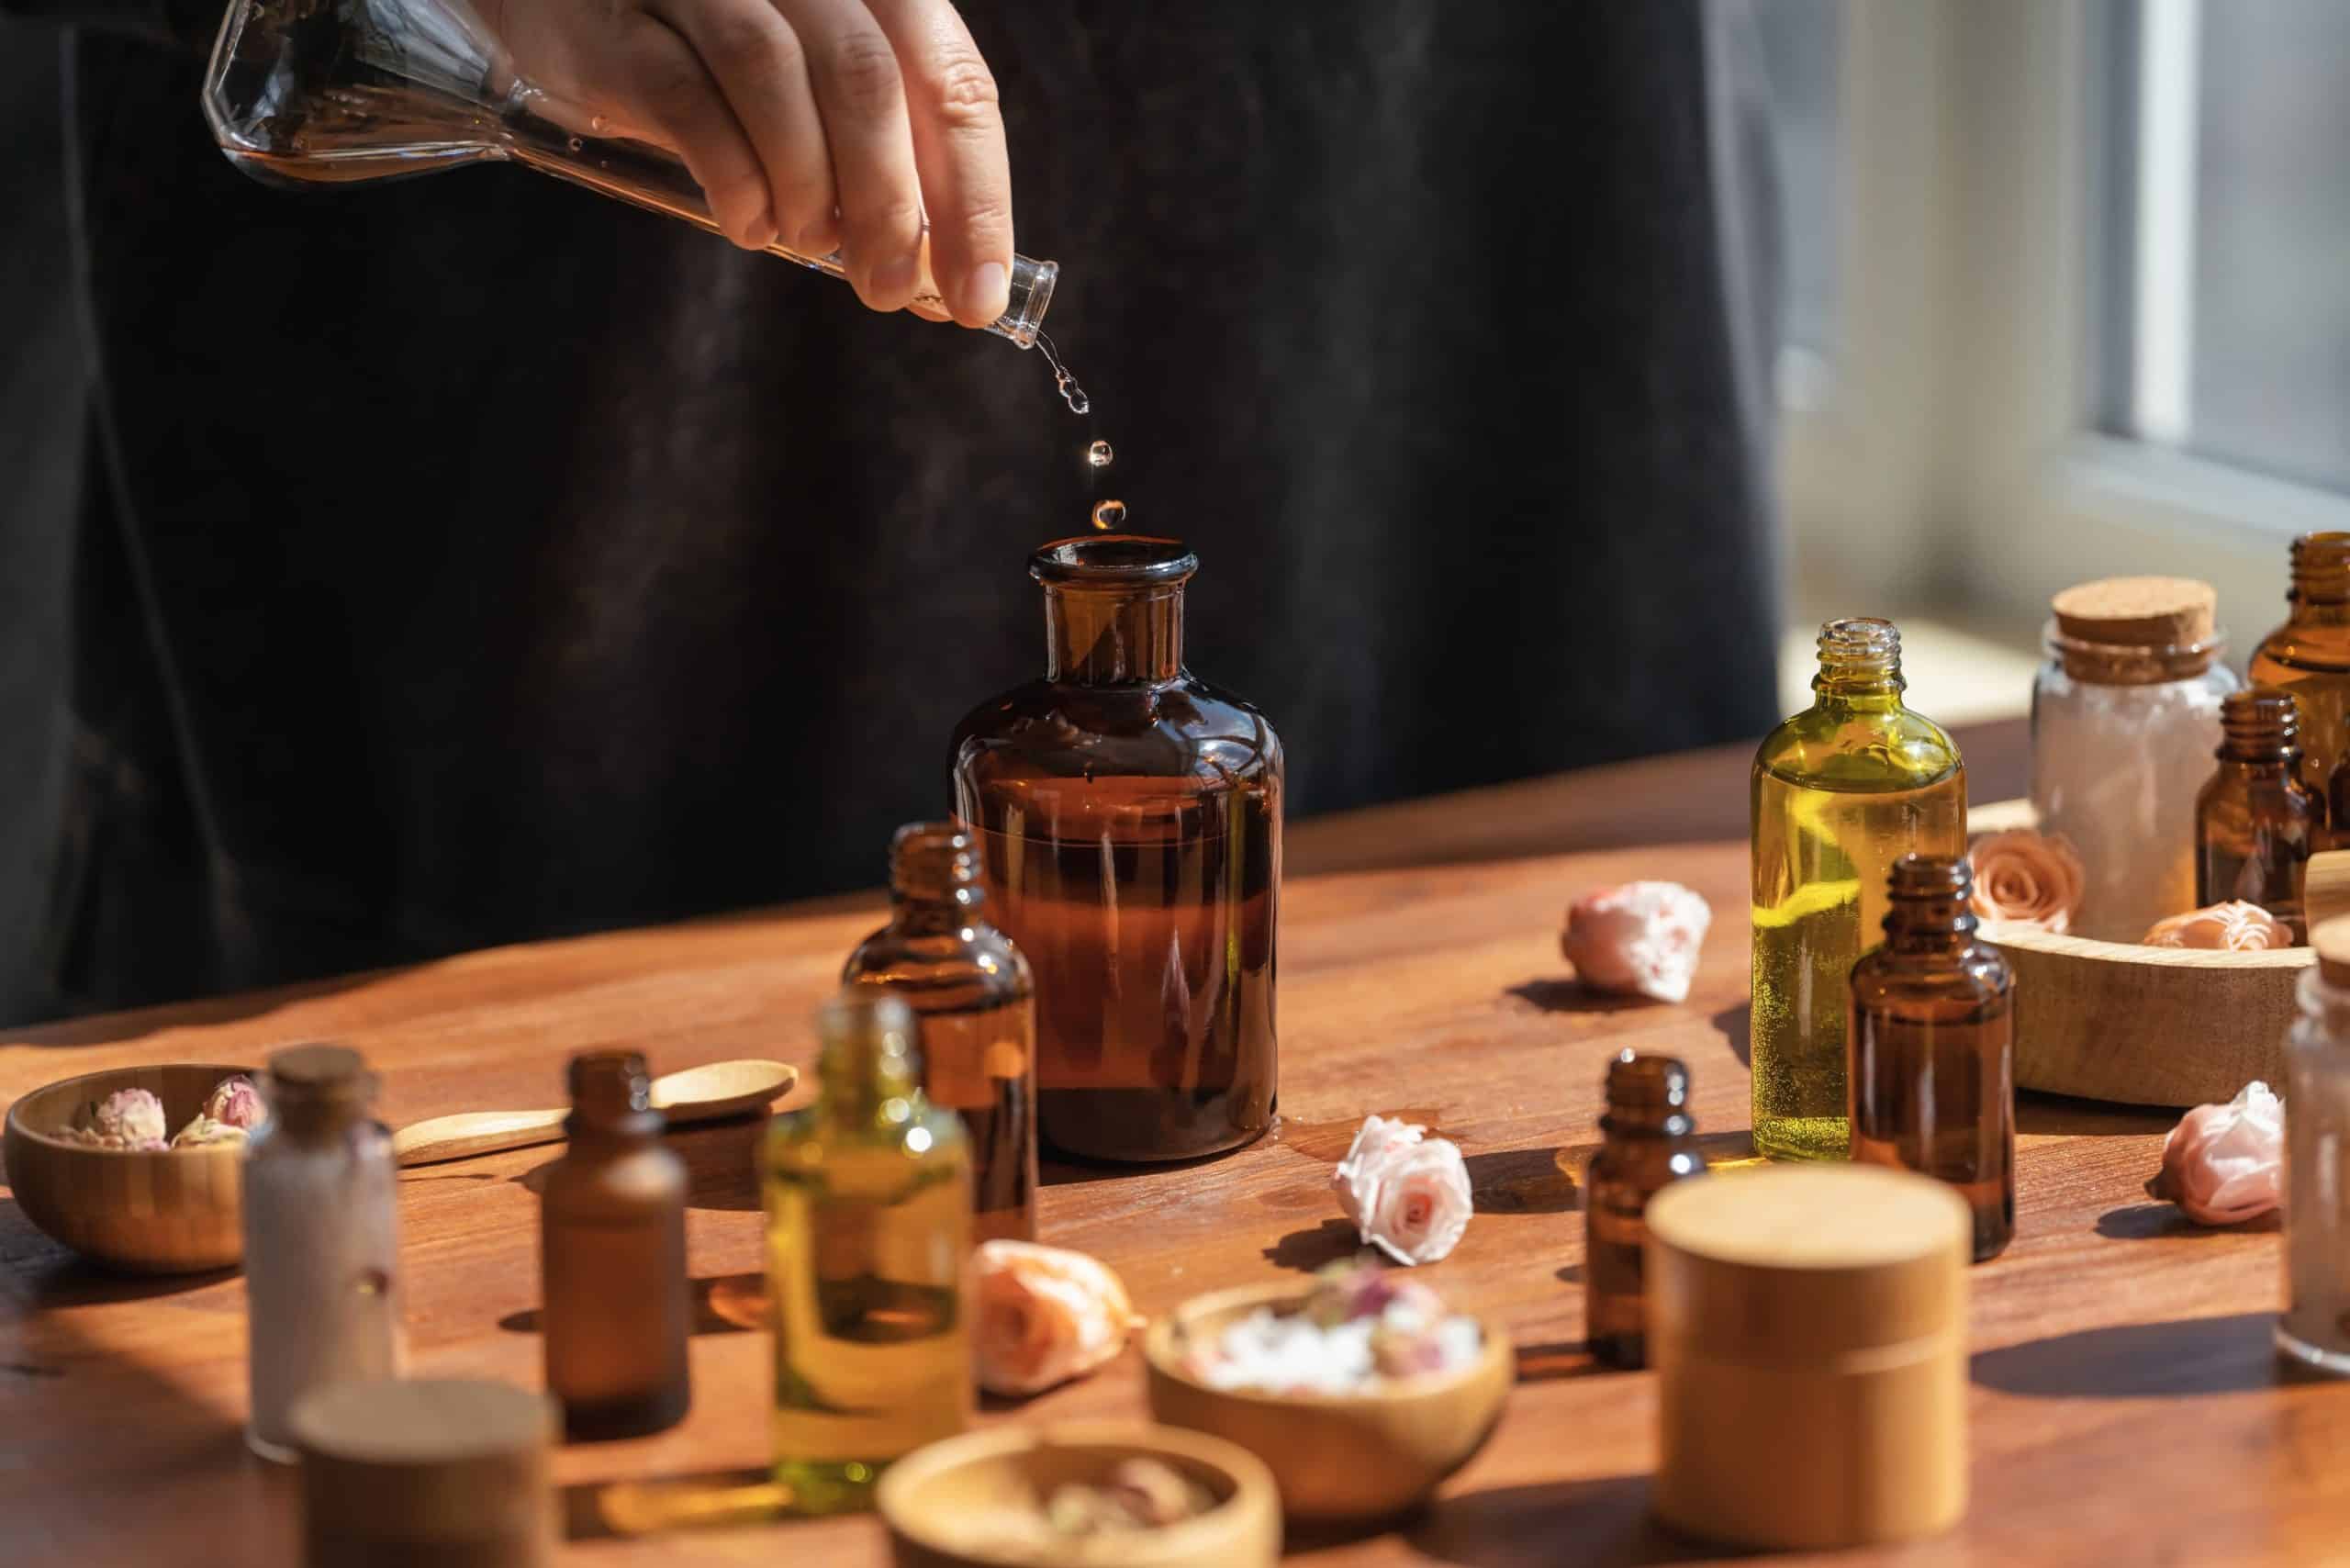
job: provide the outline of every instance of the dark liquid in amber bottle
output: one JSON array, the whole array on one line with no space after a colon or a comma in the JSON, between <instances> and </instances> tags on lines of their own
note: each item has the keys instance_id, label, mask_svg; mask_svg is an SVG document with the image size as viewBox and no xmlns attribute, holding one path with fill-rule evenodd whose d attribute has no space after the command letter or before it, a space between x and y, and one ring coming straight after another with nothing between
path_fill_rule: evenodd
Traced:
<instances>
[{"instance_id":1,"label":"dark liquid in amber bottle","mask_svg":"<svg viewBox=\"0 0 2350 1568\"><path fill-rule=\"evenodd\" d=\"M1590 1163L1586 1180L1586 1338L1594 1358L1618 1368L1634 1369L1645 1365L1645 1307L1643 1259L1645 1208L1655 1193L1673 1182L1705 1173L1705 1162L1696 1144L1694 1120L1686 1110L1688 1078L1684 1064L1672 1058L1638 1054L1627 1048L1610 1064L1606 1084L1607 1111L1601 1123L1606 1140Z\"/></svg>"},{"instance_id":2,"label":"dark liquid in amber bottle","mask_svg":"<svg viewBox=\"0 0 2350 1568\"><path fill-rule=\"evenodd\" d=\"M2328 823L2317 836L2316 849L2350 847L2350 532L2314 532L2296 538L2290 550L2289 618L2259 644L2246 671L2250 685L2286 690L2296 700L2300 731L2296 774L2322 804Z\"/></svg>"},{"instance_id":3,"label":"dark liquid in amber bottle","mask_svg":"<svg viewBox=\"0 0 2350 1568\"><path fill-rule=\"evenodd\" d=\"M1964 858L1910 854L1897 861L1888 878L1890 911L1885 919L1886 944L1856 963L1852 974L1851 1159L1898 1167L1945 1182L1968 1204L1973 1215L1973 1258L1980 1262L2005 1249L2014 1233L2013 980L1998 951L1975 940L1969 866Z\"/></svg>"},{"instance_id":4,"label":"dark liquid in amber bottle","mask_svg":"<svg viewBox=\"0 0 2350 1568\"><path fill-rule=\"evenodd\" d=\"M1031 565L1047 588L1048 676L976 710L957 734L957 813L981 833L993 918L1029 958L1036 971L1038 1119L1044 1141L1078 1157L1126 1161L1172 1160L1237 1148L1270 1127L1276 1100L1275 941L1281 853L1281 767L1279 742L1259 713L1186 673L1181 665L1181 586L1197 564L1174 542L1111 535L1049 545Z\"/></svg>"},{"instance_id":5,"label":"dark liquid in amber bottle","mask_svg":"<svg viewBox=\"0 0 2350 1568\"><path fill-rule=\"evenodd\" d=\"M2198 905L2239 900L2259 905L2288 926L2296 944L2307 939L2303 895L2307 858L2320 846L2324 819L2322 800L2298 778L2300 700L2274 689L2257 688L2228 694L2221 706L2222 742L2217 752L2219 766L2198 797L2195 816Z\"/></svg>"}]
</instances>

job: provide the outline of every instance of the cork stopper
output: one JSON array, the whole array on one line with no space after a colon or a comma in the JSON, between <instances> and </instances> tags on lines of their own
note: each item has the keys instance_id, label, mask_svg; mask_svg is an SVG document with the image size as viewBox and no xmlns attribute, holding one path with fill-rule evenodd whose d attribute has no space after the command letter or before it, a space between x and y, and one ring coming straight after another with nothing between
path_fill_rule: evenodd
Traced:
<instances>
[{"instance_id":1,"label":"cork stopper","mask_svg":"<svg viewBox=\"0 0 2350 1568\"><path fill-rule=\"evenodd\" d=\"M544 1396L495 1382L443 1379L365 1381L328 1385L305 1395L294 1408L291 1426L301 1463L303 1531L308 1562L347 1568L381 1563L459 1561L483 1568L539 1568L554 1556L554 1505L548 1467L555 1429L554 1408Z\"/></svg>"},{"instance_id":2,"label":"cork stopper","mask_svg":"<svg viewBox=\"0 0 2350 1568\"><path fill-rule=\"evenodd\" d=\"M2210 585L2195 579L2153 577L2105 578L2072 587L2054 595L2050 606L2063 635L2081 642L2131 647L2161 648L2197 646L2211 640L2216 633L2216 592Z\"/></svg>"},{"instance_id":3,"label":"cork stopper","mask_svg":"<svg viewBox=\"0 0 2350 1568\"><path fill-rule=\"evenodd\" d=\"M2314 924L2309 941L2317 953L2319 971L2328 985L2350 990L2350 915L2338 915Z\"/></svg>"}]
</instances>

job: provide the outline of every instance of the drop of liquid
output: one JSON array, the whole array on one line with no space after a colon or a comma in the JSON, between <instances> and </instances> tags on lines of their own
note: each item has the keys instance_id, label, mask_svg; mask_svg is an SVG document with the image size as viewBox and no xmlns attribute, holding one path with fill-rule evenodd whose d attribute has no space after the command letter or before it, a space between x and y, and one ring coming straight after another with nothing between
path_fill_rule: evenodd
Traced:
<instances>
[{"instance_id":1,"label":"drop of liquid","mask_svg":"<svg viewBox=\"0 0 2350 1568\"><path fill-rule=\"evenodd\" d=\"M1121 499L1105 499L1097 503L1092 510L1091 521L1096 530L1110 531L1121 526L1125 520L1126 507Z\"/></svg>"},{"instance_id":2,"label":"drop of liquid","mask_svg":"<svg viewBox=\"0 0 2350 1568\"><path fill-rule=\"evenodd\" d=\"M608 118L600 115L591 117L590 129L592 132L601 135L609 129L610 123Z\"/></svg>"},{"instance_id":3,"label":"drop of liquid","mask_svg":"<svg viewBox=\"0 0 2350 1568\"><path fill-rule=\"evenodd\" d=\"M1090 399L1082 388L1063 365L1049 337L1040 330L1036 334L1036 346L1040 349L1055 375L1057 387L1071 412L1081 416L1090 412Z\"/></svg>"},{"instance_id":4,"label":"drop of liquid","mask_svg":"<svg viewBox=\"0 0 2350 1568\"><path fill-rule=\"evenodd\" d=\"M584 145L582 138L576 136L571 136L566 141L567 150L575 153L581 151Z\"/></svg>"},{"instance_id":5,"label":"drop of liquid","mask_svg":"<svg viewBox=\"0 0 2350 1568\"><path fill-rule=\"evenodd\" d=\"M1094 440L1087 449L1087 461L1091 467L1097 470L1105 468L1113 463L1114 455L1111 444L1103 440Z\"/></svg>"}]
</instances>

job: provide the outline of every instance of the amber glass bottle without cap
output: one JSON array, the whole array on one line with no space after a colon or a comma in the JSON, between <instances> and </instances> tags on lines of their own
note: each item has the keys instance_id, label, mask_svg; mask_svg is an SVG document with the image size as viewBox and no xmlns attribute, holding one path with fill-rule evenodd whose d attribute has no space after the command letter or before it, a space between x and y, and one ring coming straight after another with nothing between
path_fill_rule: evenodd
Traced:
<instances>
[{"instance_id":1,"label":"amber glass bottle without cap","mask_svg":"<svg viewBox=\"0 0 2350 1568\"><path fill-rule=\"evenodd\" d=\"M886 988L908 1002L916 1016L922 1089L931 1103L958 1114L969 1141L973 1170L974 1239L1033 1239L1035 1231L1035 1010L1032 971L1018 949L985 919L978 853L970 838L950 823L918 823L899 828L891 847L892 917L861 944L845 965L844 983Z\"/></svg>"},{"instance_id":2,"label":"amber glass bottle without cap","mask_svg":"<svg viewBox=\"0 0 2350 1568\"><path fill-rule=\"evenodd\" d=\"M2236 900L2256 903L2290 927L2296 943L2306 940L2302 897L2306 860L2318 846L2323 815L2321 799L2297 778L2299 711L2297 700L2272 688L2230 693L2222 704L2219 768L2199 795L2196 807L2197 901L2199 906Z\"/></svg>"},{"instance_id":3,"label":"amber glass bottle without cap","mask_svg":"<svg viewBox=\"0 0 2350 1568\"><path fill-rule=\"evenodd\" d=\"M1973 1260L1980 1262L2005 1249L2014 1230L2013 978L1998 950L1975 939L1971 868L1963 857L1912 853L1897 861L1889 873L1884 945L1855 964L1851 979L1851 1155L1854 1161L1899 1167L1951 1183L1973 1212Z\"/></svg>"},{"instance_id":4,"label":"amber glass bottle without cap","mask_svg":"<svg viewBox=\"0 0 2350 1568\"><path fill-rule=\"evenodd\" d=\"M2246 670L2251 685L2289 691L2298 706L2300 726L2298 776L2322 801L2329 823L2315 846L2321 849L2350 846L2350 532L2314 532L2298 537L2291 545L2288 620L2263 640Z\"/></svg>"},{"instance_id":5,"label":"amber glass bottle without cap","mask_svg":"<svg viewBox=\"0 0 2350 1568\"><path fill-rule=\"evenodd\" d=\"M1608 1110L1600 1121L1605 1141L1590 1163L1586 1178L1586 1338L1595 1359L1623 1369L1645 1365L1645 1302L1642 1265L1646 1204L1666 1184L1706 1171L1693 1118L1687 1111L1688 1073L1679 1059L1625 1050L1611 1062L1604 1083Z\"/></svg>"},{"instance_id":6,"label":"amber glass bottle without cap","mask_svg":"<svg viewBox=\"0 0 2350 1568\"><path fill-rule=\"evenodd\" d=\"M665 1119L650 1106L648 1075L643 1056L630 1051L597 1051L573 1057L568 1074L573 1110L565 1124L568 1149L548 1172L543 1197L543 1340L547 1387L563 1406L566 1434L576 1439L618 1438L656 1431L681 1420L691 1403L687 1346L690 1314L684 1225L687 1171L683 1160L660 1142Z\"/></svg>"},{"instance_id":7,"label":"amber glass bottle without cap","mask_svg":"<svg viewBox=\"0 0 2350 1568\"><path fill-rule=\"evenodd\" d=\"M1035 967L1039 1126L1044 1141L1079 1157L1124 1161L1169 1160L1214 1153L1250 1141L1270 1126L1276 1104L1275 940L1282 812L1282 751L1256 710L1193 678L1183 666L1183 593L1198 561L1177 541L1113 534L1060 541L1035 554L1029 566L1046 590L1046 675L979 707L958 727L954 745L957 815L981 836L992 917Z\"/></svg>"}]
</instances>

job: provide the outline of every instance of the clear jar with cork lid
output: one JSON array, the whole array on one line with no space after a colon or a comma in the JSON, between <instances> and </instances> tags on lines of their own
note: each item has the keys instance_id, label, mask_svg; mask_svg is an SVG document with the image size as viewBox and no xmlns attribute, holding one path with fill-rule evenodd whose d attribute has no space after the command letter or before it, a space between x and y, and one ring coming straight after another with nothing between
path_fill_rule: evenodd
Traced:
<instances>
[{"instance_id":1,"label":"clear jar with cork lid","mask_svg":"<svg viewBox=\"0 0 2350 1568\"><path fill-rule=\"evenodd\" d=\"M2047 657L2035 680L2031 717L2031 796L2042 832L2065 836L2079 852L2087 876L2070 934L2103 940L2138 942L2157 920L2195 907L2194 815L2197 794L2210 775L2210 758L2220 739L2220 704L2242 681L2220 659L2226 640L2214 622L2215 594L2207 584L2184 578L2125 577L2080 584L2054 596L2044 638Z\"/></svg>"}]
</instances>

